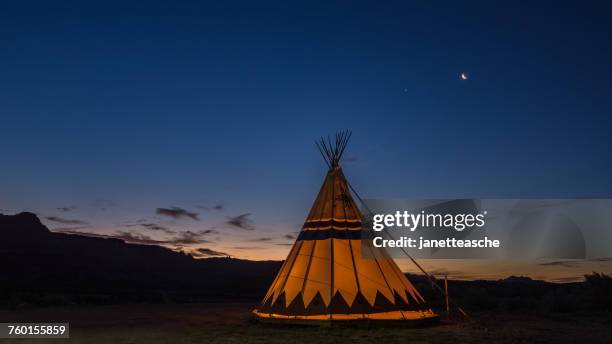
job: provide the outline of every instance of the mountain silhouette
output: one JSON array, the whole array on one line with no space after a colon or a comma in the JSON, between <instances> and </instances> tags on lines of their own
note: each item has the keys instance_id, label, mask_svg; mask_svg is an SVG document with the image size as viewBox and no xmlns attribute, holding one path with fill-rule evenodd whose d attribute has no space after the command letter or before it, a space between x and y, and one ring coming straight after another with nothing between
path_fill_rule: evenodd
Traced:
<instances>
[{"instance_id":1,"label":"mountain silhouette","mask_svg":"<svg viewBox=\"0 0 612 344\"><path fill-rule=\"evenodd\" d=\"M35 214L23 212L14 216L0 215L0 308L10 308L130 303L236 302L258 302L280 268L281 261L254 261L226 258L195 259L189 255L154 245L129 244L120 239L91 237L51 232L43 225ZM591 310L612 310L612 299L609 292L612 279L603 274L586 275L586 282L557 284L515 276L495 281L468 281L450 280L449 287L453 300L468 310L489 310L530 311L537 309L547 312L563 312ZM413 284L436 309L444 309L444 299L427 278L421 275L409 275Z\"/></svg>"},{"instance_id":2,"label":"mountain silhouette","mask_svg":"<svg viewBox=\"0 0 612 344\"><path fill-rule=\"evenodd\" d=\"M42 224L35 214L24 212L16 215L0 215L0 281L0 304L29 303L37 304L143 302L181 302L231 299L236 300L255 300L264 292L280 266L280 261L254 261L226 258L195 259L189 255L171 250L160 246L131 244L119 239L90 237L52 232Z\"/></svg>"}]
</instances>

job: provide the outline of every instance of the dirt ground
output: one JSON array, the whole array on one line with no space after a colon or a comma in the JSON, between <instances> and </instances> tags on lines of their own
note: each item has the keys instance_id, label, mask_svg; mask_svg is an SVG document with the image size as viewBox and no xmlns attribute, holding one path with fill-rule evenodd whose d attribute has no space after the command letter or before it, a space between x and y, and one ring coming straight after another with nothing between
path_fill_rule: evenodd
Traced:
<instances>
[{"instance_id":1,"label":"dirt ground","mask_svg":"<svg viewBox=\"0 0 612 344\"><path fill-rule=\"evenodd\" d=\"M612 343L612 318L565 315L561 317L539 317L516 314L473 314L474 321L454 321L444 320L438 325L425 328L410 328L306 327L296 327L265 325L251 321L250 312L254 305L241 303L226 303L222 304L158 305L136 305L102 306L86 308L37 309L12 311L0 310L0 322L69 322L71 326L71 339L0 339L0 343L78 343L147 344L168 343L177 344L186 343L347 343L451 343L455 344L484 342L489 343Z\"/></svg>"}]
</instances>

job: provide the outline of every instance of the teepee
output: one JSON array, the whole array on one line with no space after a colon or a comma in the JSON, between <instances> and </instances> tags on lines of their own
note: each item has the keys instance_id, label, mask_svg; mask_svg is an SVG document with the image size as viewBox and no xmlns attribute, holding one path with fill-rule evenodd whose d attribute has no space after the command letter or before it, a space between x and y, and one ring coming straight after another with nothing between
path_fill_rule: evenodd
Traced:
<instances>
[{"instance_id":1,"label":"teepee","mask_svg":"<svg viewBox=\"0 0 612 344\"><path fill-rule=\"evenodd\" d=\"M259 306L253 313L258 319L292 322L318 321L407 320L432 320L438 317L426 304L424 299L384 250L375 248L371 245L362 245L363 217L352 196L347 182L339 163L350 136L347 131L336 135L336 144L322 139L317 145L329 168L323 184L298 237L287 258Z\"/></svg>"}]
</instances>

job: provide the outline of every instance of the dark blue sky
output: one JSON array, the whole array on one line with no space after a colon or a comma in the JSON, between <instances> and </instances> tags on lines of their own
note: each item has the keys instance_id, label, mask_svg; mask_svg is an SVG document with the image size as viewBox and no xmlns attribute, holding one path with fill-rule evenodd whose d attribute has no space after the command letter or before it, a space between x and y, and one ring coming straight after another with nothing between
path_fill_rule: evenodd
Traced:
<instances>
[{"instance_id":1,"label":"dark blue sky","mask_svg":"<svg viewBox=\"0 0 612 344\"><path fill-rule=\"evenodd\" d=\"M196 2L192 3L116 2L53 2L0 4L0 102L1 130L0 208L16 210L30 209L51 217L56 207L74 205L81 211L72 215L106 231L119 222L154 215L155 207L178 206L193 209L197 203L224 204L225 216L249 213L259 228L294 228L303 220L324 176L324 165L312 140L344 128L353 130L345 172L364 197L612 197L612 43L612 7L604 2L484 2L480 3L340 2ZM100 214L93 208L102 201L117 206L113 215ZM462 71L471 75L465 82L458 78Z\"/></svg>"}]
</instances>

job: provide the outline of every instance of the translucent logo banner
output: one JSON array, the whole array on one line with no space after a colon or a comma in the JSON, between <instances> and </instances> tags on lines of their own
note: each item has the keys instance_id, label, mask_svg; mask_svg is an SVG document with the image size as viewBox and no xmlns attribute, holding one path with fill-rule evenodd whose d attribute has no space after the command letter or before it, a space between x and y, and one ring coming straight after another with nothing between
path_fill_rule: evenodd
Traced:
<instances>
[{"instance_id":1,"label":"translucent logo banner","mask_svg":"<svg viewBox=\"0 0 612 344\"><path fill-rule=\"evenodd\" d=\"M612 257L612 199L419 199L415 200L401 199L365 199L362 208L365 219L362 241L364 258L372 258L375 250L384 249L394 258L438 258L442 259L489 258L510 258L533 259L551 258L574 259L595 259Z\"/></svg>"}]
</instances>

